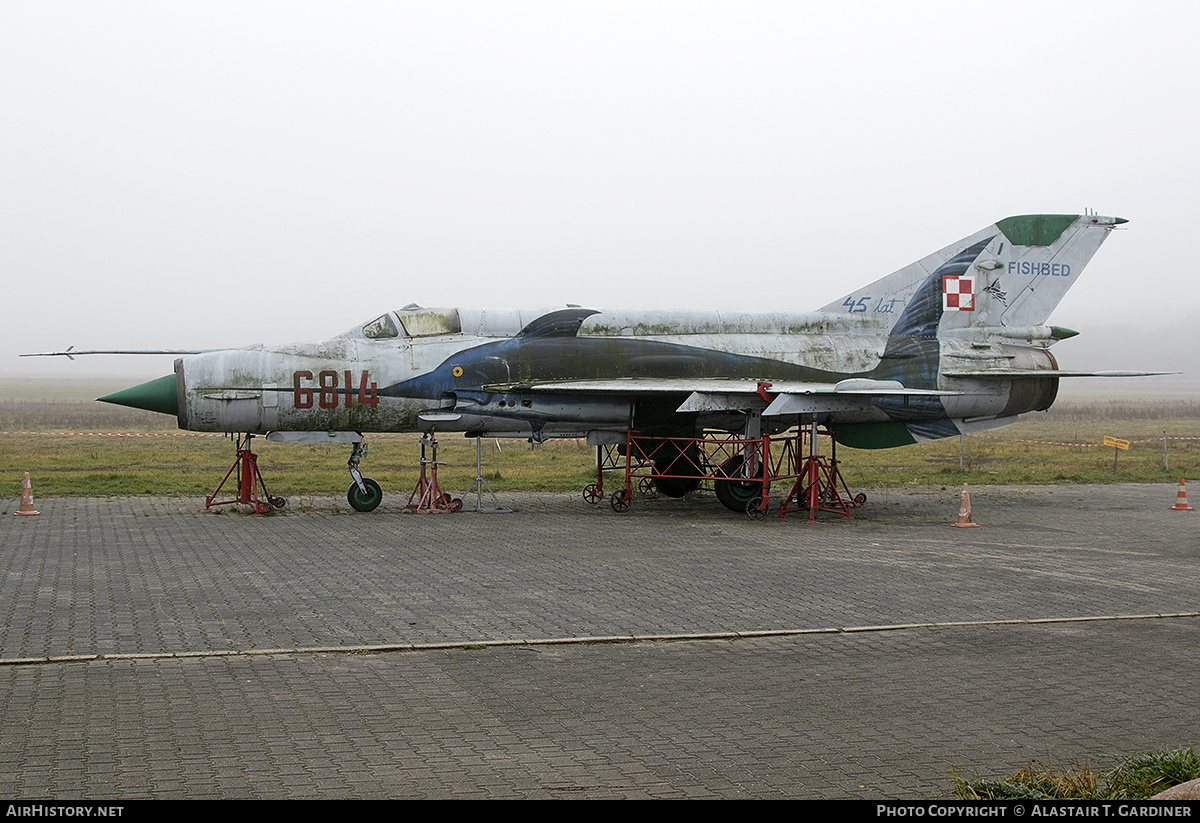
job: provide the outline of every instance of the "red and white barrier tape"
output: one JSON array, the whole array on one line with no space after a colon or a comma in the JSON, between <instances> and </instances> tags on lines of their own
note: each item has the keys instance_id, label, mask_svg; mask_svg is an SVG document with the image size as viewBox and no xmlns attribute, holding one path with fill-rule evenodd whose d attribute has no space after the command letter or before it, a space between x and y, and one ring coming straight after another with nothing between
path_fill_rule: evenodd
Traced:
<instances>
[{"instance_id":1,"label":"red and white barrier tape","mask_svg":"<svg viewBox=\"0 0 1200 823\"><path fill-rule=\"evenodd\" d=\"M120 433L98 432L70 432L20 431L16 432L4 431L0 435L30 435L53 436L86 436L109 437L224 437L225 435L217 433L178 432L152 433Z\"/></svg>"},{"instance_id":2,"label":"red and white barrier tape","mask_svg":"<svg viewBox=\"0 0 1200 823\"><path fill-rule=\"evenodd\" d=\"M1092 443L1071 443L1048 441L1016 439L1003 438L984 434L968 434L964 436L1010 442L1045 445L1097 448L1108 448L1102 444ZM1156 443L1163 443L1164 437L1135 440L1131 440L1129 444ZM1164 439L1171 441L1193 441L1200 440L1200 437L1184 436L1169 436Z\"/></svg>"}]
</instances>

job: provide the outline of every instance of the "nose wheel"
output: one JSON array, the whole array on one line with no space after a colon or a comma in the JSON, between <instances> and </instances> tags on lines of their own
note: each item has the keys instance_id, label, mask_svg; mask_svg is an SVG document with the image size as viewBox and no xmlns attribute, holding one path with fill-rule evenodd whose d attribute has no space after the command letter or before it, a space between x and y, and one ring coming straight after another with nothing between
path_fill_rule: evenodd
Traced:
<instances>
[{"instance_id":1,"label":"nose wheel","mask_svg":"<svg viewBox=\"0 0 1200 823\"><path fill-rule=\"evenodd\" d=\"M370 512L377 508L381 503L383 496L381 486L371 478L362 477L361 485L357 482L350 485L347 494L348 503L353 509L359 512Z\"/></svg>"},{"instance_id":2,"label":"nose wheel","mask_svg":"<svg viewBox=\"0 0 1200 823\"><path fill-rule=\"evenodd\" d=\"M363 477L358 469L361 459L365 456L367 449L365 442L359 441L352 444L352 451L347 466L353 481L347 492L347 499L350 507L359 512L371 512L379 506L383 497L380 485L372 479Z\"/></svg>"}]
</instances>

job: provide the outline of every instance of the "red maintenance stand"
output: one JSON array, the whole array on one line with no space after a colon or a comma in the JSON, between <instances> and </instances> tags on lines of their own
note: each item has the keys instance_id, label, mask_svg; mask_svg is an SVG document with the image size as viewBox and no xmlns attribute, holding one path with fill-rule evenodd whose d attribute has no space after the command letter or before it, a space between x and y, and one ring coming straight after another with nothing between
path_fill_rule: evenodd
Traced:
<instances>
[{"instance_id":1,"label":"red maintenance stand","mask_svg":"<svg viewBox=\"0 0 1200 823\"><path fill-rule=\"evenodd\" d=\"M626 433L621 433L621 443L598 443L595 447L596 482L588 484L582 492L584 500L591 504L598 504L605 498L604 477L605 473L626 472L627 462L625 456L628 445ZM657 490L651 479L643 477L638 483L638 490L643 496L650 497L657 496ZM638 458L637 469L645 468L648 464Z\"/></svg>"},{"instance_id":2,"label":"red maintenance stand","mask_svg":"<svg viewBox=\"0 0 1200 823\"><path fill-rule=\"evenodd\" d=\"M836 457L836 440L831 436L831 458L816 454L815 442L819 432L815 419L807 433L809 444L809 453L803 460L791 490L780 505L778 516L782 517L794 512L807 511L809 516L806 523L815 524L817 511L838 514L847 519L851 517L851 509L861 507L866 501L866 495L861 493L852 496L839 469Z\"/></svg>"},{"instance_id":3,"label":"red maintenance stand","mask_svg":"<svg viewBox=\"0 0 1200 823\"><path fill-rule=\"evenodd\" d=\"M287 502L285 498L270 495L257 464L257 457L251 450L252 434L237 437L237 449L235 462L212 494L206 498L204 511L210 511L213 506L232 504L250 505L253 509L256 516L285 508ZM236 470L237 474L237 498L215 501L223 487ZM263 493L260 498L259 487Z\"/></svg>"},{"instance_id":4,"label":"red maintenance stand","mask_svg":"<svg viewBox=\"0 0 1200 823\"><path fill-rule=\"evenodd\" d=\"M669 496L681 497L709 482L722 504L731 510L742 511L752 519L763 519L771 508L771 487L789 489L778 506L777 518L807 510L809 523L815 523L817 511L851 517L850 511L865 504L865 495L852 496L838 467L838 461L816 453L817 423L791 434L748 437L713 432L697 438L667 438L642 436L632 431L627 432L624 446L624 484L610 495L610 504L614 511L624 512L631 506L635 486L645 494L648 488ZM602 496L602 454L597 448L597 483L589 485L583 495L588 502L597 502ZM806 437L809 443L807 455L802 451Z\"/></svg>"},{"instance_id":5,"label":"red maintenance stand","mask_svg":"<svg viewBox=\"0 0 1200 823\"><path fill-rule=\"evenodd\" d=\"M437 440L432 432L420 438L421 448L420 471L418 483L411 494L406 507L415 510L419 514L432 514L456 512L462 509L463 503L460 498L453 498L450 494L443 492L438 482L438 467L445 464L437 461ZM431 450L430 458L426 456L427 445Z\"/></svg>"}]
</instances>

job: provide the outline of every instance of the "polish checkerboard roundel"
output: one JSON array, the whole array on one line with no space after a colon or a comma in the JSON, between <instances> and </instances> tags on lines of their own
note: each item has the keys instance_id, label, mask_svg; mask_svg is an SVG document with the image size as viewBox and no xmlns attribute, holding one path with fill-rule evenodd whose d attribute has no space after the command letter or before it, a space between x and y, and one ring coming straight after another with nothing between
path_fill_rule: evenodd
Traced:
<instances>
[{"instance_id":1,"label":"polish checkerboard roundel","mask_svg":"<svg viewBox=\"0 0 1200 823\"><path fill-rule=\"evenodd\" d=\"M948 275L943 277L942 302L944 311L974 311L975 306L974 275Z\"/></svg>"}]
</instances>

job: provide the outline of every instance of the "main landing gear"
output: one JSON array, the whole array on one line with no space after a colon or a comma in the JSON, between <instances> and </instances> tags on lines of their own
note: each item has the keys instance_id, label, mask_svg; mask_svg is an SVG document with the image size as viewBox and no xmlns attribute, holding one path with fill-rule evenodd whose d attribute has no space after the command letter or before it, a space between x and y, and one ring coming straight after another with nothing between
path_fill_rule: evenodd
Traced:
<instances>
[{"instance_id":1,"label":"main landing gear","mask_svg":"<svg viewBox=\"0 0 1200 823\"><path fill-rule=\"evenodd\" d=\"M758 521L774 509L778 518L800 512L808 513L807 523L815 523L818 511L848 517L867 502L864 494L851 495L839 468L835 443L830 458L817 454L818 423L814 420L794 434L776 435L758 434L737 436L710 432L701 437L683 438L649 437L626 431L624 485L611 494L609 504L615 512L627 512L634 498L633 489L652 487L667 496L677 496L665 490L694 489L703 482L710 482L719 502L728 509ZM598 450L597 484L590 484L584 493L585 500L597 504L603 497L601 458ZM770 501L773 488L778 502ZM787 489L780 499L779 489Z\"/></svg>"}]
</instances>

